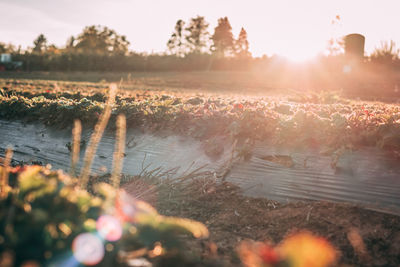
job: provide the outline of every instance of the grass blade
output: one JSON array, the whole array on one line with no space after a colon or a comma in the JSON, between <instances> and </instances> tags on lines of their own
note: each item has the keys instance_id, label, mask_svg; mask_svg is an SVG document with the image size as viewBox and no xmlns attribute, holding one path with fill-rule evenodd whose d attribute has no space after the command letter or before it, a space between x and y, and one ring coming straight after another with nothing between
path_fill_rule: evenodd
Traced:
<instances>
[{"instance_id":1,"label":"grass blade","mask_svg":"<svg viewBox=\"0 0 400 267\"><path fill-rule=\"evenodd\" d=\"M85 153L84 164L83 168L81 172L81 188L85 189L88 183L91 167L97 148L105 129L109 119L111 115L112 108L114 103L117 90L117 86L115 84L111 84L110 87L108 100L107 101L104 110L99 119L95 127L94 131L92 135Z\"/></svg>"},{"instance_id":2,"label":"grass blade","mask_svg":"<svg viewBox=\"0 0 400 267\"><path fill-rule=\"evenodd\" d=\"M75 177L76 173L76 167L77 163L79 160L81 137L82 128L80 120L75 120L74 123L74 127L72 131L72 143L71 162L70 175Z\"/></svg>"},{"instance_id":3,"label":"grass blade","mask_svg":"<svg viewBox=\"0 0 400 267\"><path fill-rule=\"evenodd\" d=\"M121 114L117 118L116 126L117 126L116 138L115 149L113 159L113 167L111 180L114 187L114 188L118 188L120 184L121 174L125 149L126 129L126 120L125 116Z\"/></svg>"}]
</instances>

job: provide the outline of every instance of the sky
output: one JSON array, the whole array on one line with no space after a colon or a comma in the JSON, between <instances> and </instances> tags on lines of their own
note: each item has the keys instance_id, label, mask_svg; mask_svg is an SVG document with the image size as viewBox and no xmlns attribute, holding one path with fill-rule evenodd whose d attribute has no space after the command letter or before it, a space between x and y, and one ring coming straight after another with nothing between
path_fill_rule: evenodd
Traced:
<instances>
[{"instance_id":1,"label":"sky","mask_svg":"<svg viewBox=\"0 0 400 267\"><path fill-rule=\"evenodd\" d=\"M32 45L34 39L42 32L50 42L63 47L69 37L78 35L86 25L103 25L115 30L120 34L126 35L131 44L131 49L138 52L164 52L169 38L178 19L186 21L198 15L204 16L210 26L208 31L212 34L219 18L227 15L232 26L234 35L236 38L242 26L247 30L250 47L250 51L256 56L279 54L294 60L307 59L325 51L329 39L352 33L360 33L366 36L366 52L370 53L383 40L394 40L400 47L400 0L338 0L334 1L322 0L201 0L196 1L188 0L32 0L0 0L0 42L11 43L25 48ZM339 23L331 24L336 15L341 16Z\"/></svg>"}]
</instances>

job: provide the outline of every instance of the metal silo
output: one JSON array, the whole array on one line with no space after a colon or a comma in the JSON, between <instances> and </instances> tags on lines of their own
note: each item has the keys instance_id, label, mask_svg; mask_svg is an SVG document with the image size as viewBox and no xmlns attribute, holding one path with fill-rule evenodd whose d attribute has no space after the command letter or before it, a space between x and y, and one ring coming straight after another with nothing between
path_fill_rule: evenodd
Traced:
<instances>
[{"instance_id":1,"label":"metal silo","mask_svg":"<svg viewBox=\"0 0 400 267\"><path fill-rule=\"evenodd\" d=\"M359 34L350 34L345 36L344 40L345 44L345 52L346 56L351 57L363 58L364 56L365 37L363 35Z\"/></svg>"}]
</instances>

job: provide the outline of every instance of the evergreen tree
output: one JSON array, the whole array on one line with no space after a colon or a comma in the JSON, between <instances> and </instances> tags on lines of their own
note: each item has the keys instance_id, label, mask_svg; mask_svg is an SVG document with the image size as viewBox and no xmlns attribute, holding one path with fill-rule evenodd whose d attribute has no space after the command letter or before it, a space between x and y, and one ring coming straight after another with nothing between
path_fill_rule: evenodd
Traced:
<instances>
[{"instance_id":1,"label":"evergreen tree","mask_svg":"<svg viewBox=\"0 0 400 267\"><path fill-rule=\"evenodd\" d=\"M46 49L47 45L47 38L42 34L41 34L33 41L34 45L33 52L39 53L43 53Z\"/></svg>"},{"instance_id":2,"label":"evergreen tree","mask_svg":"<svg viewBox=\"0 0 400 267\"><path fill-rule=\"evenodd\" d=\"M205 21L204 17L198 16L196 18L192 18L189 23L188 28L187 26L186 30L188 33L186 37L185 38L187 42L188 48L189 51L193 53L198 53L197 54L209 52L209 35L208 28L209 24Z\"/></svg>"},{"instance_id":3,"label":"evergreen tree","mask_svg":"<svg viewBox=\"0 0 400 267\"><path fill-rule=\"evenodd\" d=\"M242 27L240 32L238 38L235 43L235 52L237 57L251 57L251 53L249 51L249 43L247 38L247 34L246 30Z\"/></svg>"},{"instance_id":4,"label":"evergreen tree","mask_svg":"<svg viewBox=\"0 0 400 267\"><path fill-rule=\"evenodd\" d=\"M181 57L184 56L185 52L185 43L184 28L185 22L182 20L178 20L175 26L175 29L169 40L167 44L168 49L171 54Z\"/></svg>"},{"instance_id":5,"label":"evergreen tree","mask_svg":"<svg viewBox=\"0 0 400 267\"><path fill-rule=\"evenodd\" d=\"M215 53L219 56L224 57L230 55L232 55L234 50L234 41L232 32L232 28L229 21L227 17L219 18L217 27L215 29L214 33L212 37L213 45L213 52Z\"/></svg>"}]
</instances>

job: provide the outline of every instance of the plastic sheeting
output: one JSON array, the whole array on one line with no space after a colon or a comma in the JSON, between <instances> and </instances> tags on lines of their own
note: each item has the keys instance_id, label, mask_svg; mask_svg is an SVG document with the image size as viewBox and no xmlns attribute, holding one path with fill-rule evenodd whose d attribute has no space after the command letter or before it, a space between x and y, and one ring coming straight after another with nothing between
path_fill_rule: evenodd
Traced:
<instances>
[{"instance_id":1,"label":"plastic sheeting","mask_svg":"<svg viewBox=\"0 0 400 267\"><path fill-rule=\"evenodd\" d=\"M331 157L319 155L316 151L293 151L282 149L272 148L265 144L259 143L252 152L252 157L247 161L240 161L233 166L225 180L232 182L243 188L244 194L255 197L264 197L282 202L301 200L322 200L354 203L370 208L400 214L400 165L394 158L387 155L379 149L371 148L344 154L340 158L337 169L331 169ZM164 137L140 133L136 131L128 131L127 138L129 145L126 149L123 173L133 175L139 174L147 165L149 170L160 167L164 170L175 169L176 175L205 166L201 169L213 172L220 170L231 154L229 146L218 159L207 157L200 141L187 137L172 136ZM0 120L0 155L4 154L5 148L10 144L14 149L14 160L28 162L37 161L68 171L70 164L70 154L66 146L71 139L70 130L56 130L48 128L40 124L28 124ZM93 173L102 173L105 166L110 171L114 146L114 133L106 133L101 140L92 168ZM290 166L270 159L277 155L291 160ZM82 134L82 139L88 142L91 134L87 131ZM81 151L81 159L85 152Z\"/></svg>"},{"instance_id":2,"label":"plastic sheeting","mask_svg":"<svg viewBox=\"0 0 400 267\"><path fill-rule=\"evenodd\" d=\"M341 156L336 169L331 168L332 157L328 156L322 156L316 152L310 151L293 152L283 149L272 148L259 143L254 150L252 158L246 162L241 162L233 167L227 180L240 185L244 188L244 194L256 197L266 197L282 202L287 202L295 200L320 200L356 203L368 208L380 210L392 213L400 214L400 163L382 151L376 148L365 149L358 151L348 152ZM281 155L290 156L294 166L288 167L275 162L266 160L270 155Z\"/></svg>"},{"instance_id":3,"label":"plastic sheeting","mask_svg":"<svg viewBox=\"0 0 400 267\"><path fill-rule=\"evenodd\" d=\"M125 151L123 173L131 175L136 175L142 172L144 168L151 170L160 167L165 171L174 169L174 173L177 175L194 170L201 167L203 171L215 171L223 162L223 156L218 160L212 159L206 156L199 141L189 138L184 138L177 136L172 136L164 137L146 134L141 133L137 131L128 131L126 140L128 145ZM40 124L25 124L20 122L0 121L0 154L4 154L5 149L9 146L13 147L14 151L13 159L17 161L22 161L26 163L37 162L44 164L51 164L53 168L60 169L68 171L70 166L70 153L66 145L71 139L71 130L59 130L51 129ZM92 167L92 172L98 174L111 170L113 154L115 146L114 141L115 133L110 132L106 132L103 137L98 147L97 151ZM91 132L83 131L82 138L88 145L90 138ZM84 157L85 146L81 148L80 159ZM82 167L78 163L78 168Z\"/></svg>"}]
</instances>

